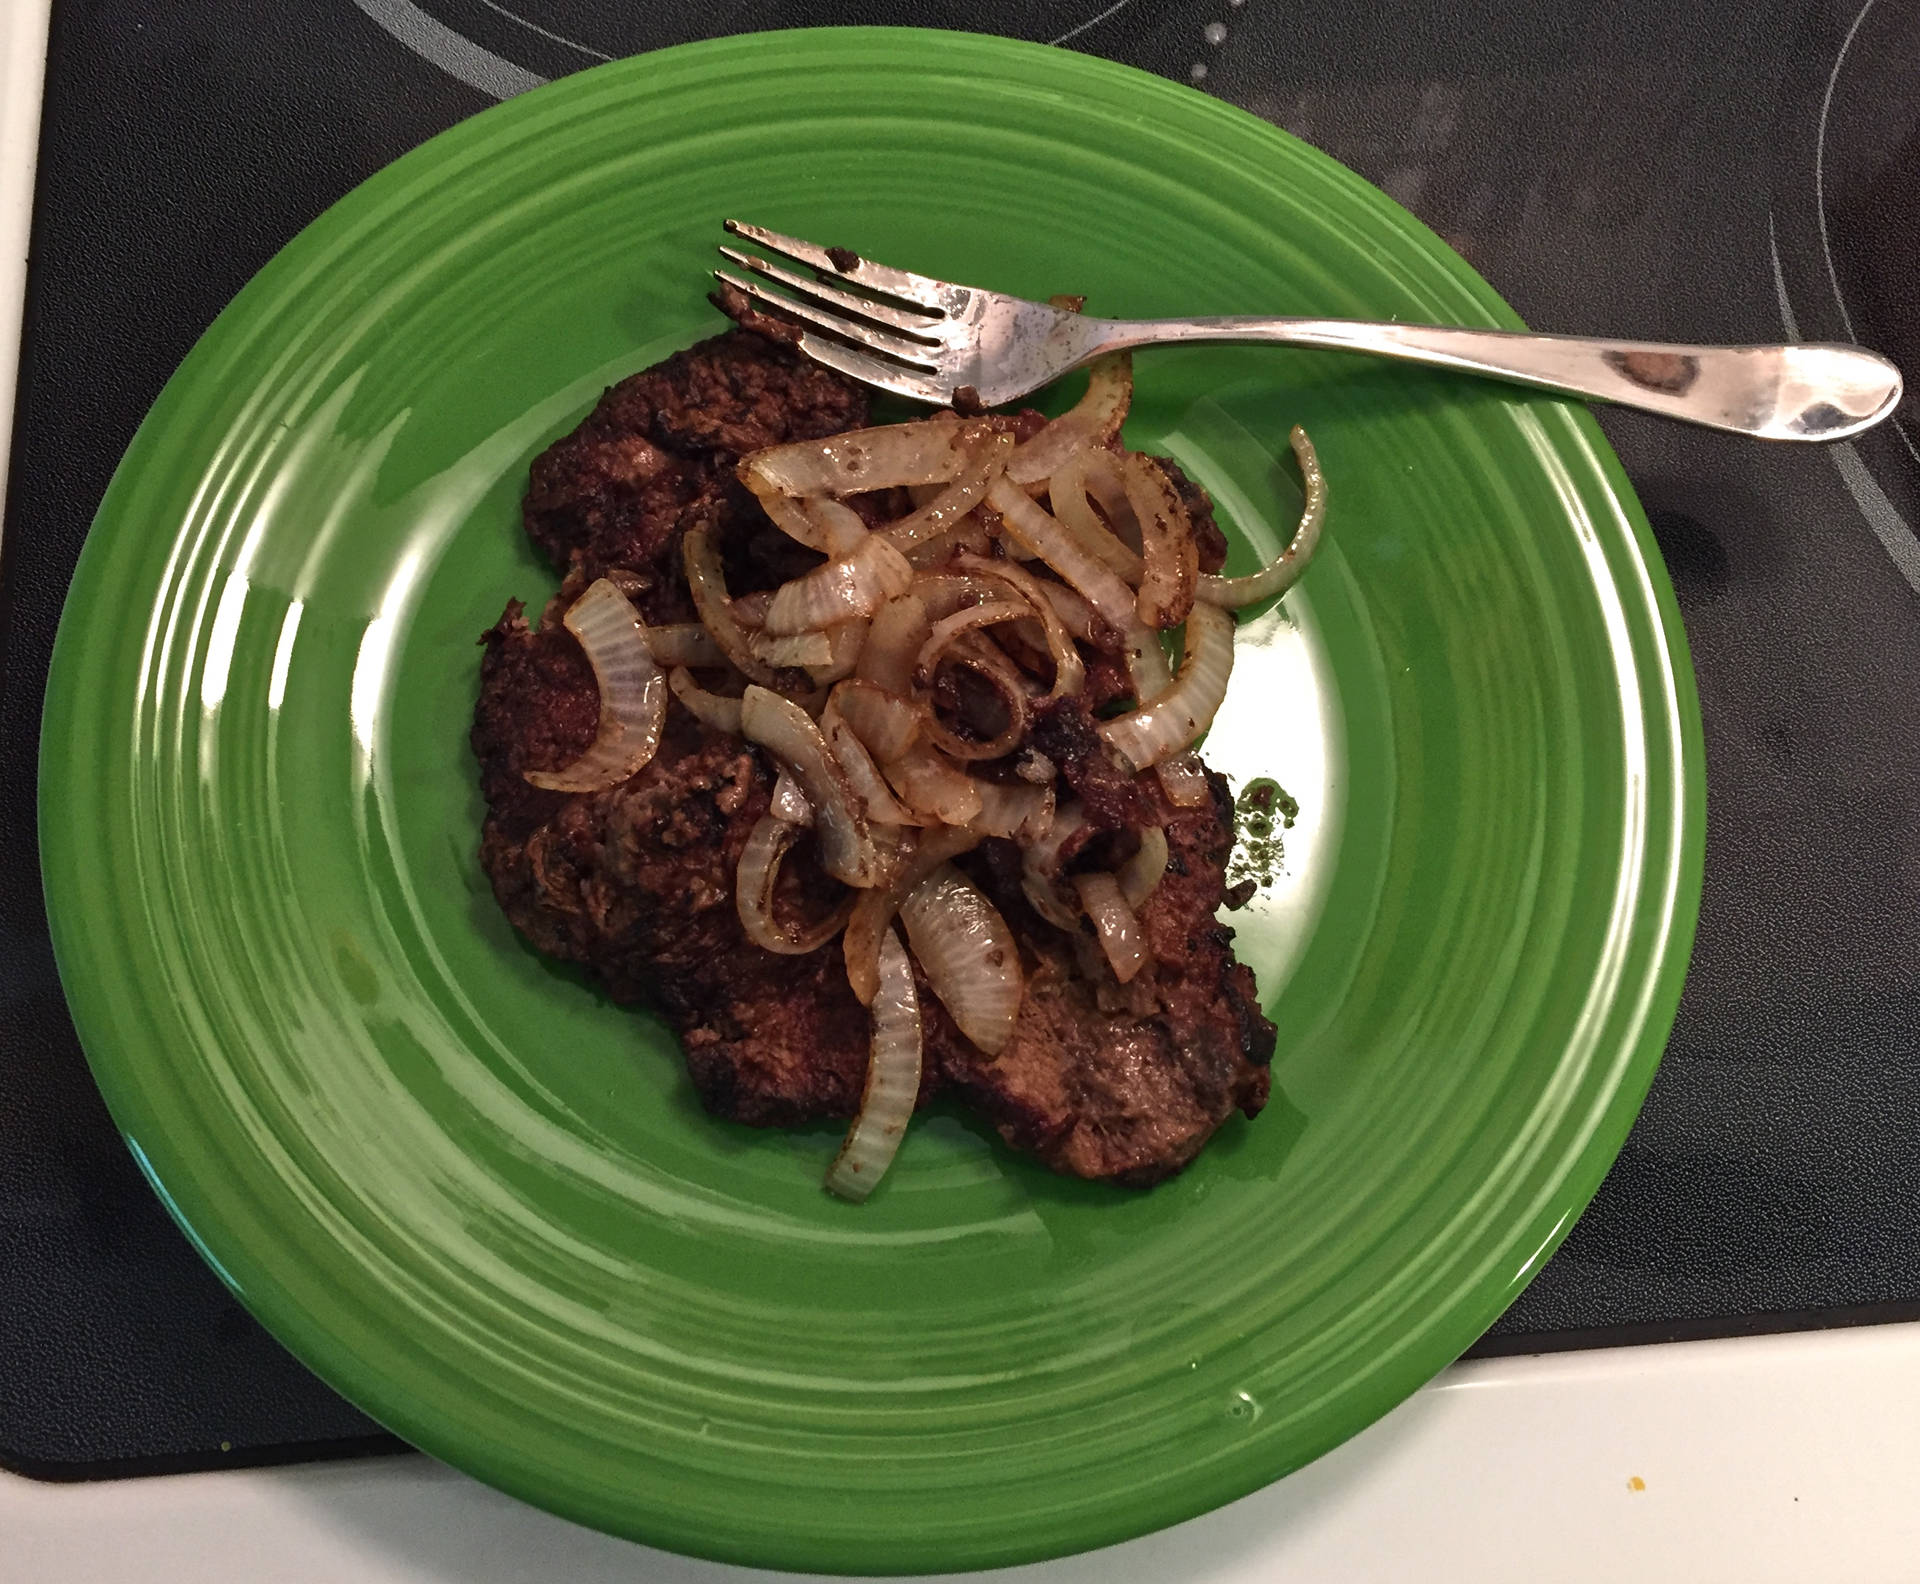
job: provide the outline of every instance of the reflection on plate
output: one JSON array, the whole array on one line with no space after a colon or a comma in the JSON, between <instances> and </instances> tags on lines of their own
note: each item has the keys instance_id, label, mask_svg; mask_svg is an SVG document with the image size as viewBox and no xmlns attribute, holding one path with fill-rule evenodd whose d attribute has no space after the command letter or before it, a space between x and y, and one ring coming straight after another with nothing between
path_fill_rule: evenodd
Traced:
<instances>
[{"instance_id":1,"label":"reflection on plate","mask_svg":"<svg viewBox=\"0 0 1920 1584\"><path fill-rule=\"evenodd\" d=\"M1288 311L1514 324L1489 288L1390 201L1296 142L1197 93L1079 56L1001 41L874 30L732 38L605 67L490 110L396 164L322 216L240 295L172 381L118 473L74 583L50 685L43 763L45 877L65 983L102 1091L181 1225L251 1308L324 1378L425 1449L548 1508L615 1531L710 1556L816 1571L952 1569L1099 1545L1203 1511L1296 1467L1379 1416L1470 1343L1546 1256L1600 1179L1646 1088L1674 1007L1697 900L1701 813L1696 705L1671 599L1620 471L1585 413L1543 398L1325 355L1192 348L1143 356L1131 440L1170 451L1216 492L1238 536L1231 571L1270 553L1293 516L1270 438L1307 424L1335 489L1328 544L1299 595L1253 622L1210 752L1240 783L1271 777L1300 801L1264 894L1232 919L1282 1033L1274 1104L1256 1123L1229 1125L1189 1173L1145 1195L1052 1177L953 1114L924 1118L874 1203L833 1202L818 1181L838 1128L760 1133L703 1118L658 1024L611 1005L512 936L473 862L480 807L466 746L478 637L510 588L537 602L553 584L515 528L526 464L612 381L715 327L701 292L727 213L1034 297L1074 289L1111 314Z\"/></svg>"}]
</instances>

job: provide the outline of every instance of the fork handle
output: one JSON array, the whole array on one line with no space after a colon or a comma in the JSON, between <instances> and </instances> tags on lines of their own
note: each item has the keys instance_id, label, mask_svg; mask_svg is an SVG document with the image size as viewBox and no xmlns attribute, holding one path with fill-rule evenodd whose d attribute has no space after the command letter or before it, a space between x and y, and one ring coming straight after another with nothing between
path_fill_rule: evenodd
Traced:
<instances>
[{"instance_id":1,"label":"fork handle","mask_svg":"<svg viewBox=\"0 0 1920 1584\"><path fill-rule=\"evenodd\" d=\"M1903 377L1893 363L1873 352L1847 345L1693 346L1396 323L1294 318L1221 317L1171 320L1089 322L1098 351L1188 342L1254 342L1342 350L1453 369L1577 397L1613 403L1748 436L1819 441L1843 439L1874 425L1900 401Z\"/></svg>"}]
</instances>

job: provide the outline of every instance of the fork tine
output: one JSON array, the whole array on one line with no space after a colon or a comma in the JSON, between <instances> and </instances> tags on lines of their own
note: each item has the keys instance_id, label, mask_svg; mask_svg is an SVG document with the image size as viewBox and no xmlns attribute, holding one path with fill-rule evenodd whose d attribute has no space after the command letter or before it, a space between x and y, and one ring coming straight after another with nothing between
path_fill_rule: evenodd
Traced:
<instances>
[{"instance_id":1,"label":"fork tine","mask_svg":"<svg viewBox=\"0 0 1920 1584\"><path fill-rule=\"evenodd\" d=\"M932 371L935 349L923 343L908 341L870 326L849 321L778 293L759 283L725 270L715 269L713 273L716 279L739 290L768 307L920 369Z\"/></svg>"},{"instance_id":2,"label":"fork tine","mask_svg":"<svg viewBox=\"0 0 1920 1584\"><path fill-rule=\"evenodd\" d=\"M904 332L925 334L937 325L938 320L922 312L911 312L841 290L834 286L807 278L738 249L723 246L718 250L731 261L781 284L799 296Z\"/></svg>"},{"instance_id":3,"label":"fork tine","mask_svg":"<svg viewBox=\"0 0 1920 1584\"><path fill-rule=\"evenodd\" d=\"M859 381L905 397L936 405L945 405L951 393L930 378L916 375L908 370L865 355L843 344L805 332L800 338L799 349L810 359Z\"/></svg>"},{"instance_id":4,"label":"fork tine","mask_svg":"<svg viewBox=\"0 0 1920 1584\"><path fill-rule=\"evenodd\" d=\"M730 219L723 222L725 230L840 280L849 281L931 309L939 309L952 288L950 283L858 258L854 267L842 270L827 250L810 242Z\"/></svg>"}]
</instances>

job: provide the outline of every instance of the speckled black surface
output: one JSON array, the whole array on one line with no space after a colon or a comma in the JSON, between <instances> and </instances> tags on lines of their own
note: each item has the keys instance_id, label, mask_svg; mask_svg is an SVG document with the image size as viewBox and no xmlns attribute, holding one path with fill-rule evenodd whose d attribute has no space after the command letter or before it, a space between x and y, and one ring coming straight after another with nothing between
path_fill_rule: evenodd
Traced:
<instances>
[{"instance_id":1,"label":"speckled black surface","mask_svg":"<svg viewBox=\"0 0 1920 1584\"><path fill-rule=\"evenodd\" d=\"M911 21L1051 38L1191 81L1315 141L1397 195L1465 253L1537 325L1702 340L1778 340L1788 312L1808 338L1858 337L1920 358L1911 240L1920 169L1920 17L1886 0L1845 46L1859 0L1736 8L1711 0L1503 3L1498 0L1132 0L1103 17L1101 0L933 0L909 4L754 0L633 6L602 0L204 0L56 0L21 392L0 591L0 946L0 1463L49 1477L83 1477L359 1451L394 1445L285 1355L229 1297L170 1223L110 1126L69 1027L45 935L34 854L33 770L41 689L59 603L84 531L118 457L167 375L228 297L303 223L382 164L516 84L685 37L810 22ZM1871 1320L1920 1313L1920 596L1906 578L1920 464L1891 428L1841 456L1778 450L1612 414L1604 420L1653 518L1678 588L1701 680L1711 789L1705 902L1698 946L1668 1058L1641 1120L1598 1200L1483 1347L1503 1351Z\"/></svg>"}]
</instances>

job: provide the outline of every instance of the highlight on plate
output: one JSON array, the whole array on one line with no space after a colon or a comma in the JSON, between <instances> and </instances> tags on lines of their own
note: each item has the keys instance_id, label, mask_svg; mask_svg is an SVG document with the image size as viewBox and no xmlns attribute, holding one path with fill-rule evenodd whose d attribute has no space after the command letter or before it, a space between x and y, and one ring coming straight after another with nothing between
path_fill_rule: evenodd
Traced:
<instances>
[{"instance_id":1,"label":"highlight on plate","mask_svg":"<svg viewBox=\"0 0 1920 1584\"><path fill-rule=\"evenodd\" d=\"M1307 506L1285 552L1252 576L1220 576L1226 548L1207 497L1172 464L1121 443L1134 377L1125 354L1094 364L1084 396L1060 416L944 413L870 427L866 392L745 327L708 341L609 390L588 420L534 463L525 523L566 579L537 629L513 602L487 644L474 737L489 808L482 857L506 913L539 950L589 964L617 998L651 1003L679 1030L692 1080L709 1112L762 1126L852 1117L826 1187L863 1200L886 1173L916 1107L945 1092L993 1124L1007 1144L1071 1174L1144 1186L1180 1170L1235 1109L1253 1117L1266 1098L1274 1034L1218 920L1234 810L1196 750L1230 685L1236 609L1281 595L1310 563L1328 498L1311 441L1292 430Z\"/></svg>"}]
</instances>

